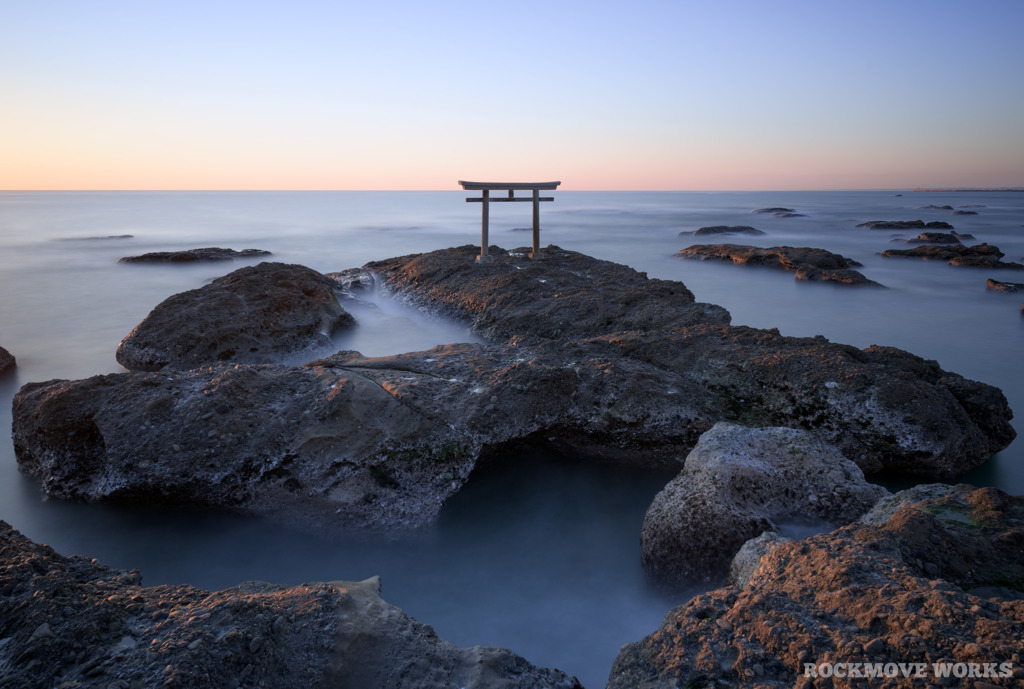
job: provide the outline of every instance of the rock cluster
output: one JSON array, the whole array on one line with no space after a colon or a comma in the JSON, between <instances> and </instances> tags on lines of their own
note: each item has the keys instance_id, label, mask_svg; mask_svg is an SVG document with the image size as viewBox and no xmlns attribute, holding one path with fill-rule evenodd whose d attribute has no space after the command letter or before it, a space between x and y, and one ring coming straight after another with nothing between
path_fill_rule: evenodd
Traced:
<instances>
[{"instance_id":1,"label":"rock cluster","mask_svg":"<svg viewBox=\"0 0 1024 689\"><path fill-rule=\"evenodd\" d=\"M1018 687L1024 678L1024 560L1024 497L1011 497L993 488L934 486L926 494L897 495L859 523L790 543L763 544L761 561L742 587L728 586L698 596L670 612L659 629L640 641L624 646L611 671L608 689L651 689L672 686L803 687L878 687L935 686Z\"/></svg>"},{"instance_id":2,"label":"rock cluster","mask_svg":"<svg viewBox=\"0 0 1024 689\"><path fill-rule=\"evenodd\" d=\"M642 558L646 570L655 580L670 586L682 586L695 580L720 581L743 543L766 532L780 532L780 522L803 521L837 526L851 522L869 510L888 491L867 482L858 466L810 432L785 428L750 428L722 422L703 434L686 459L683 471L656 496L645 515L641 537Z\"/></svg>"},{"instance_id":3,"label":"rock cluster","mask_svg":"<svg viewBox=\"0 0 1024 689\"><path fill-rule=\"evenodd\" d=\"M200 288L177 294L160 303L118 346L116 358L126 368L137 371L156 371L166 368L187 368L215 362L270 363L295 353L331 346L330 333L339 328L354 324L354 319L341 307L335 294L338 284L323 275L304 266L276 263L261 263L237 270Z\"/></svg>"},{"instance_id":4,"label":"rock cluster","mask_svg":"<svg viewBox=\"0 0 1024 689\"><path fill-rule=\"evenodd\" d=\"M0 375L2 375L16 366L16 361L15 357L2 347L0 347Z\"/></svg>"},{"instance_id":5,"label":"rock cluster","mask_svg":"<svg viewBox=\"0 0 1024 689\"><path fill-rule=\"evenodd\" d=\"M862 265L853 260L825 250L816 248L783 246L766 248L742 245L725 244L695 245L682 250L677 255L684 258L729 260L736 264L767 266L795 272L795 279L813 281L829 281L853 285L880 285L852 268Z\"/></svg>"},{"instance_id":6,"label":"rock cluster","mask_svg":"<svg viewBox=\"0 0 1024 689\"><path fill-rule=\"evenodd\" d=\"M6 688L64 687L132 689L136 687L195 688L253 686L282 689L296 687L358 687L368 689L424 689L456 687L527 689L581 689L578 681L557 670L538 668L507 650L487 647L458 648L439 638L433 630L381 599L379 577L357 583L337 581L286 587L253 581L213 593L187 585L142 587L138 571L113 570L84 557L63 557L44 545L35 544L0 521L0 685Z\"/></svg>"},{"instance_id":7,"label":"rock cluster","mask_svg":"<svg viewBox=\"0 0 1024 689\"><path fill-rule=\"evenodd\" d=\"M702 227L692 232L680 232L679 236L691 234L696 235L733 234L760 235L764 235L764 232L750 226L730 226L718 225L712 226Z\"/></svg>"},{"instance_id":8,"label":"rock cluster","mask_svg":"<svg viewBox=\"0 0 1024 689\"><path fill-rule=\"evenodd\" d=\"M787 338L775 331L729 326L725 309L697 302L682 283L651 279L627 267L549 246L540 260L493 247L493 264L476 264L477 247L468 246L367 264L377 289L468 324L492 343L449 345L422 352L375 358L344 352L300 366L204 361L187 370L173 368L25 385L14 399L13 437L19 464L52 495L78 499L183 502L269 512L313 525L403 528L430 522L446 499L461 487L481 454L533 438L618 461L679 466L700 435L719 421L813 429L866 472L886 470L933 478L953 476L985 461L1014 438L1007 401L996 388L968 380L900 350L878 347L861 350L814 338ZM352 285L366 285L365 271L345 272Z\"/></svg>"},{"instance_id":9,"label":"rock cluster","mask_svg":"<svg viewBox=\"0 0 1024 689\"><path fill-rule=\"evenodd\" d=\"M249 249L237 250L215 247L207 247L180 251L152 252L140 255L123 257L119 259L118 263L185 263L223 261L231 260L237 258L249 258L269 256L271 252L259 249Z\"/></svg>"},{"instance_id":10,"label":"rock cluster","mask_svg":"<svg viewBox=\"0 0 1024 689\"><path fill-rule=\"evenodd\" d=\"M958 243L951 245L924 245L909 249L890 249L882 252L881 256L890 257L920 258L927 260L945 260L950 265L989 268L1024 269L1024 264L1005 262L999 260L1005 255L998 247L984 243L968 247Z\"/></svg>"},{"instance_id":11,"label":"rock cluster","mask_svg":"<svg viewBox=\"0 0 1024 689\"><path fill-rule=\"evenodd\" d=\"M950 230L955 229L949 223L942 221L937 221L925 222L921 220L877 220L858 224L857 227L865 227L869 229L887 230L912 230L921 229Z\"/></svg>"}]
</instances>

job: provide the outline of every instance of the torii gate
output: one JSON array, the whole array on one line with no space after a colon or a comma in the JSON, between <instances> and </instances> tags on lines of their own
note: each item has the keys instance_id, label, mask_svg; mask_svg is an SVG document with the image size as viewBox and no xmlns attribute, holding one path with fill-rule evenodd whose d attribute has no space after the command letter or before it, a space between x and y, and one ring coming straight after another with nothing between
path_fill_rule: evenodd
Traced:
<instances>
[{"instance_id":1,"label":"torii gate","mask_svg":"<svg viewBox=\"0 0 1024 689\"><path fill-rule=\"evenodd\" d=\"M461 181L458 182L464 190L479 190L483 193L481 197L467 197L466 202L482 202L481 248L481 252L476 260L480 262L489 262L491 258L488 253L489 207L489 202L533 202L533 225L532 230L533 238L531 258L540 257L540 248L539 203L553 201L554 197L543 197L539 195L540 190L554 190L560 185L560 181L537 183L497 183ZM533 192L530 197L515 197L515 190L529 190ZM501 196L490 197L490 191L508 191L508 197Z\"/></svg>"}]
</instances>

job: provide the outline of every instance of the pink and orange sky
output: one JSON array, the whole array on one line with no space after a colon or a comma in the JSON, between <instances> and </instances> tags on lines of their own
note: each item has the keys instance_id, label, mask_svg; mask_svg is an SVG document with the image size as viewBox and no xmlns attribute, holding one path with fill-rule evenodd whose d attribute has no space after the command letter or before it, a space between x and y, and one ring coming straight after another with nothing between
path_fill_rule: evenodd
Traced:
<instances>
[{"instance_id":1,"label":"pink and orange sky","mask_svg":"<svg viewBox=\"0 0 1024 689\"><path fill-rule=\"evenodd\" d=\"M1018 0L859 2L724 0L713 2L531 2L476 4L436 2L190 2L161 3L0 0L0 189L455 189L457 179L562 180L562 189L833 189L1024 186L1023 2Z\"/></svg>"}]
</instances>

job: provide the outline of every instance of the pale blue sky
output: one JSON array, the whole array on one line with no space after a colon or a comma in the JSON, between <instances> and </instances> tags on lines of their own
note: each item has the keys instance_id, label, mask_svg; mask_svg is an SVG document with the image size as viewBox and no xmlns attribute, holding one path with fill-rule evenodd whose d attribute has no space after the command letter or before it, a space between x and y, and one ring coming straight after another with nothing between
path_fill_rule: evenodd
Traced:
<instances>
[{"instance_id":1,"label":"pale blue sky","mask_svg":"<svg viewBox=\"0 0 1024 689\"><path fill-rule=\"evenodd\" d=\"M476 4L443 2L180 2L0 1L0 188L453 189L457 179L562 180L564 189L785 189L1024 185L1024 50L1024 0L840 2L530 2Z\"/></svg>"}]
</instances>

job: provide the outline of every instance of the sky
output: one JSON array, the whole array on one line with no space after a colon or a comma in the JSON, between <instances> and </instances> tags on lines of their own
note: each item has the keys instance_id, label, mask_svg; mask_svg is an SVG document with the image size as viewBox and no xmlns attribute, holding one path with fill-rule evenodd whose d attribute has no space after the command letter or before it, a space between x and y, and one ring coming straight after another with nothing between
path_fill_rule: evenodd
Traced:
<instances>
[{"instance_id":1,"label":"sky","mask_svg":"<svg viewBox=\"0 0 1024 689\"><path fill-rule=\"evenodd\" d=\"M561 190L758 190L1024 186L1024 0L860 0L856 2L763 0L490 2L205 1L0 0L0 189L458 189L457 181L562 181Z\"/></svg>"}]
</instances>

